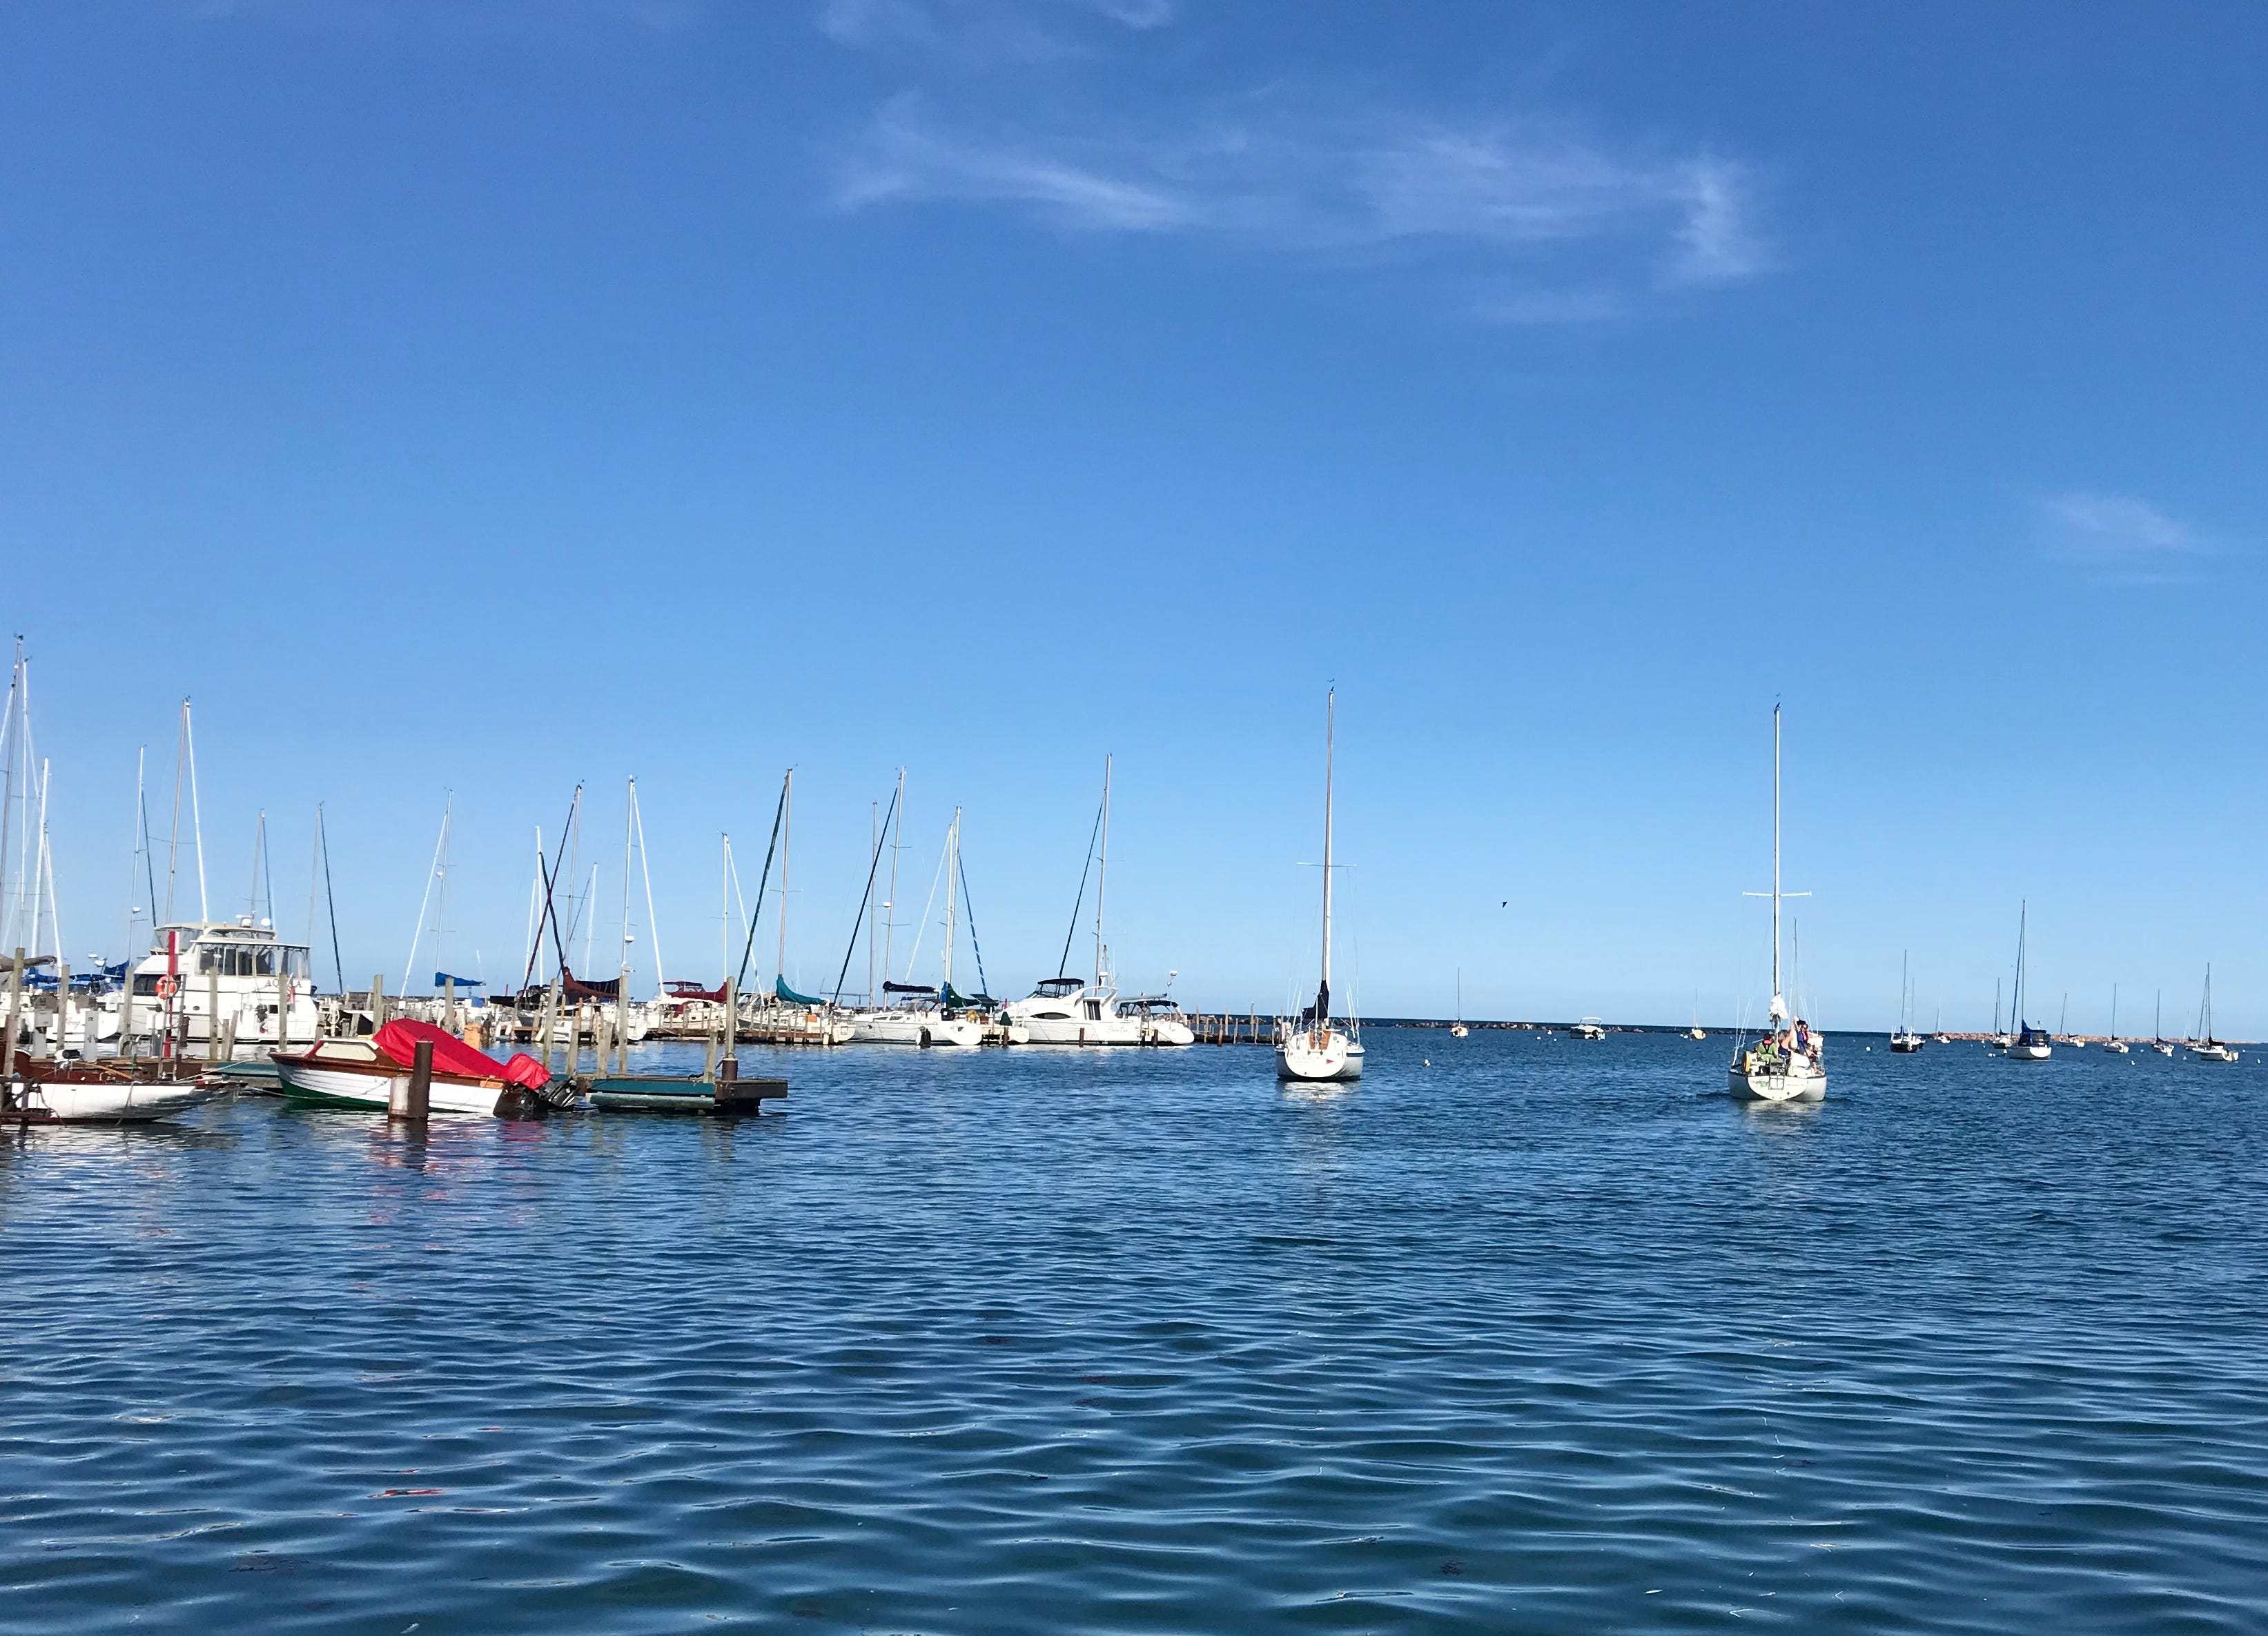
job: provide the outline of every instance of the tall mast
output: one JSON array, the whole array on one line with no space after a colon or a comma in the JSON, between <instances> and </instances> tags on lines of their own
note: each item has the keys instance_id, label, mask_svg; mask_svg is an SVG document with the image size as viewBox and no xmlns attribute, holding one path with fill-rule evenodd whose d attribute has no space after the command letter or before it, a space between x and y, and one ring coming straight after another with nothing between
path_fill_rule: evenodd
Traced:
<instances>
[{"instance_id":1,"label":"tall mast","mask_svg":"<svg viewBox=\"0 0 2268 1636\"><path fill-rule=\"evenodd\" d=\"M5 795L0 795L0 903L6 900L7 851L11 832L16 796L16 776L19 736L16 730L24 662L22 656L23 638L16 637L15 654L11 666L4 720L0 718L0 741L5 742Z\"/></svg>"},{"instance_id":2,"label":"tall mast","mask_svg":"<svg viewBox=\"0 0 2268 1636\"><path fill-rule=\"evenodd\" d=\"M1785 1019L1788 1013L1782 988L1780 957L1782 901L1781 846L1781 746L1782 743L1781 707L1776 701L1774 710L1773 818L1772 841L1772 927L1771 1016L1775 1022Z\"/></svg>"},{"instance_id":3,"label":"tall mast","mask_svg":"<svg viewBox=\"0 0 2268 1636\"><path fill-rule=\"evenodd\" d=\"M1333 767L1335 745L1335 686L1327 692L1326 779L1325 826L1323 856L1322 966L1317 1022L1328 1024L1329 994L1331 970L1333 840Z\"/></svg>"},{"instance_id":4,"label":"tall mast","mask_svg":"<svg viewBox=\"0 0 2268 1636\"><path fill-rule=\"evenodd\" d=\"M866 1002L870 1007L874 1003L875 957L875 932L874 917L870 913L866 920L866 937L869 968L869 979L865 993ZM881 844L879 818L879 803L870 803L870 840L873 854L878 857Z\"/></svg>"},{"instance_id":5,"label":"tall mast","mask_svg":"<svg viewBox=\"0 0 2268 1636\"><path fill-rule=\"evenodd\" d=\"M631 888L630 870L636 808L635 776L629 779L626 799L624 866L622 900L622 937L618 978L617 1000L626 996L630 974L631 940L630 922Z\"/></svg>"},{"instance_id":6,"label":"tall mast","mask_svg":"<svg viewBox=\"0 0 2268 1636\"><path fill-rule=\"evenodd\" d=\"M2009 1020L2011 1031L2021 1032L2024 1025L2022 1020L2022 1000L2025 973L2025 960L2028 928L2028 900L2020 900L2020 935Z\"/></svg>"},{"instance_id":7,"label":"tall mast","mask_svg":"<svg viewBox=\"0 0 2268 1636\"><path fill-rule=\"evenodd\" d=\"M183 704L183 742L186 754L195 849L197 871L201 921L209 921L210 915L202 838L201 811L195 759L194 732L188 700L185 698Z\"/></svg>"},{"instance_id":8,"label":"tall mast","mask_svg":"<svg viewBox=\"0 0 2268 1636\"><path fill-rule=\"evenodd\" d=\"M888 900L884 906L887 912L884 929L884 950L881 970L885 984L891 966L894 946L895 899L902 832L904 771L902 766L898 772L892 838L890 850L892 862Z\"/></svg>"},{"instance_id":9,"label":"tall mast","mask_svg":"<svg viewBox=\"0 0 2268 1636\"><path fill-rule=\"evenodd\" d=\"M1107 952L1103 939L1104 892L1107 881L1108 834L1112 762L1113 757L1107 753L1105 782L1101 817L1097 903L1094 925L1095 958L1094 984L1099 988L1106 984Z\"/></svg>"},{"instance_id":10,"label":"tall mast","mask_svg":"<svg viewBox=\"0 0 2268 1636\"><path fill-rule=\"evenodd\" d=\"M947 899L942 968L944 990L949 991L951 987L953 956L955 939L955 907L957 894L955 888L958 868L958 853L961 810L957 806L947 836L946 867ZM944 1003L946 995L941 993L939 1003Z\"/></svg>"},{"instance_id":11,"label":"tall mast","mask_svg":"<svg viewBox=\"0 0 2268 1636\"><path fill-rule=\"evenodd\" d=\"M720 972L729 973L731 966L729 946L733 921L731 899L732 867L729 833L720 836Z\"/></svg>"},{"instance_id":12,"label":"tall mast","mask_svg":"<svg viewBox=\"0 0 2268 1636\"><path fill-rule=\"evenodd\" d=\"M781 869L782 880L779 907L777 961L776 966L776 985L784 980L789 883L789 851L792 831L792 768L787 771L783 796L781 848Z\"/></svg>"}]
</instances>

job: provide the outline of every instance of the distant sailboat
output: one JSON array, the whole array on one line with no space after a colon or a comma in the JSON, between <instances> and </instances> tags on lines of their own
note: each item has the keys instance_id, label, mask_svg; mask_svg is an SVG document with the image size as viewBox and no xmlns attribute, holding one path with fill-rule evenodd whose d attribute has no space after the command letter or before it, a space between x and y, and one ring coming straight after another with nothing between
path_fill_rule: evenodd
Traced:
<instances>
[{"instance_id":1,"label":"distant sailboat","mask_svg":"<svg viewBox=\"0 0 2268 1636\"><path fill-rule=\"evenodd\" d=\"M1321 977L1315 1002L1297 1021L1285 1026L1277 1053L1278 1078L1287 1081L1308 1082L1351 1082L1360 1078L1366 1051L1352 1026L1335 1027L1331 1018L1330 996L1333 870L1333 756L1335 735L1335 689L1327 694L1325 825L1322 876L1322 916Z\"/></svg>"},{"instance_id":2,"label":"distant sailboat","mask_svg":"<svg viewBox=\"0 0 2268 1636\"><path fill-rule=\"evenodd\" d=\"M1467 1038L1470 1031L1462 1019L1462 971L1459 967L1456 979L1456 1015L1450 1031L1453 1038Z\"/></svg>"},{"instance_id":3,"label":"distant sailboat","mask_svg":"<svg viewBox=\"0 0 2268 1636\"><path fill-rule=\"evenodd\" d=\"M2174 1055L2174 1045L2162 1037L2162 992L2159 990L2154 1016L2154 1031L2152 1048L2160 1055L2169 1058Z\"/></svg>"},{"instance_id":4,"label":"distant sailboat","mask_svg":"<svg viewBox=\"0 0 2268 1636\"><path fill-rule=\"evenodd\" d=\"M2108 1053L2117 1054L2127 1054L2129 1046L2118 1037L2117 1018L2117 986L2114 984L2110 1014L2110 1026L2109 1034L2102 1043L2102 1049Z\"/></svg>"},{"instance_id":5,"label":"distant sailboat","mask_svg":"<svg viewBox=\"0 0 2268 1636\"><path fill-rule=\"evenodd\" d=\"M1902 952L1901 1007L1898 1027L1890 1038L1890 1048L1894 1053L1918 1053L1924 1042L1922 1037L1914 1031L1911 1024L1911 994L1906 953Z\"/></svg>"},{"instance_id":6,"label":"distant sailboat","mask_svg":"<svg viewBox=\"0 0 2268 1636\"><path fill-rule=\"evenodd\" d=\"M1738 1050L1729 1069L1730 1089L1736 1097L1773 1102L1822 1099L1826 1089L1822 1040L1802 1019L1792 1019L1782 991L1780 950L1781 876L1781 737L1779 705L1774 704L1774 734L1771 917L1771 991L1768 1011L1769 1027L1764 1038Z\"/></svg>"},{"instance_id":7,"label":"distant sailboat","mask_svg":"<svg viewBox=\"0 0 2268 1636\"><path fill-rule=\"evenodd\" d=\"M2028 902L2020 906L2020 932L2009 1021L2015 1031L2007 1047L2007 1055L2013 1060L2045 1060L2051 1056L2053 1041L2047 1031L2034 1026L2022 1020L2022 1002L2026 976L2028 920Z\"/></svg>"},{"instance_id":8,"label":"distant sailboat","mask_svg":"<svg viewBox=\"0 0 2268 1636\"><path fill-rule=\"evenodd\" d=\"M1687 1031L1687 1038L1696 1041L1702 1041L1706 1039L1706 1031L1700 1026L1697 1020L1697 989L1694 995L1691 1025Z\"/></svg>"},{"instance_id":9,"label":"distant sailboat","mask_svg":"<svg viewBox=\"0 0 2268 1636\"><path fill-rule=\"evenodd\" d=\"M2206 969L2199 1020L2198 1038L2190 1046L2191 1055L2201 1060L2232 1063L2238 1060L2238 1053L2213 1038L2210 965Z\"/></svg>"}]
</instances>

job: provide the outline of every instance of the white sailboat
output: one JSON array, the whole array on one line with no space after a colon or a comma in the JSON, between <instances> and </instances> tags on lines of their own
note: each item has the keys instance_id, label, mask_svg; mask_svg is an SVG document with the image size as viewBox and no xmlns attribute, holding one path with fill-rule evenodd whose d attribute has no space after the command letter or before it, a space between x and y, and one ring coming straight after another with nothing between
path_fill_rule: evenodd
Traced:
<instances>
[{"instance_id":1,"label":"white sailboat","mask_svg":"<svg viewBox=\"0 0 2268 1636\"><path fill-rule=\"evenodd\" d=\"M2190 1047L2191 1056L2201 1060L2233 1063L2238 1060L2238 1053L2214 1039L2213 1030L2211 972L2208 965L2205 974L2198 1037Z\"/></svg>"},{"instance_id":2,"label":"white sailboat","mask_svg":"<svg viewBox=\"0 0 2268 1636\"><path fill-rule=\"evenodd\" d=\"M2053 1038L2043 1029L2030 1024L2022 1018L2022 1003L2027 972L2028 902L2020 903L2020 934L2009 1019L2015 1031L2007 1040L2005 1053L2011 1060L2035 1061L2047 1060L2051 1053Z\"/></svg>"},{"instance_id":3,"label":"white sailboat","mask_svg":"<svg viewBox=\"0 0 2268 1636\"><path fill-rule=\"evenodd\" d=\"M1280 1042L1277 1050L1278 1077L1284 1081L1305 1082L1352 1082L1361 1075L1366 1053L1351 1018L1344 1028L1333 1023L1330 1004L1333 873L1333 763L1335 736L1335 688L1327 693L1325 830L1324 833L1321 979L1315 1001L1295 1023L1288 1019L1280 1026Z\"/></svg>"},{"instance_id":4,"label":"white sailboat","mask_svg":"<svg viewBox=\"0 0 2268 1636\"><path fill-rule=\"evenodd\" d=\"M1908 956L1902 951L1901 1011L1898 1027L1890 1038L1889 1044L1893 1053L1918 1053L1923 1045L1923 1039L1911 1026L1911 990L1908 971Z\"/></svg>"},{"instance_id":5,"label":"white sailboat","mask_svg":"<svg viewBox=\"0 0 2268 1636\"><path fill-rule=\"evenodd\" d=\"M884 982L885 994L898 996L896 1003L858 1011L850 1020L850 1043L903 1044L924 1047L976 1048L983 1044L984 1027L977 1018L951 1010L953 954L957 935L955 908L958 894L959 847L961 812L957 807L946 837L945 855L941 864L947 890L940 987L933 989L907 982Z\"/></svg>"},{"instance_id":6,"label":"white sailboat","mask_svg":"<svg viewBox=\"0 0 2268 1636\"><path fill-rule=\"evenodd\" d=\"M1452 1038L1462 1038L1469 1037L1470 1031L1462 1018L1462 971L1459 967L1456 976L1456 1012L1450 1032Z\"/></svg>"},{"instance_id":7,"label":"white sailboat","mask_svg":"<svg viewBox=\"0 0 2268 1636\"><path fill-rule=\"evenodd\" d=\"M2102 1048L2105 1053L2114 1054L2128 1054L2129 1048L2125 1042L2118 1037L2117 1023L2117 986L2114 984L2110 1014L2110 1026L2109 1034L2102 1043Z\"/></svg>"},{"instance_id":8,"label":"white sailboat","mask_svg":"<svg viewBox=\"0 0 2268 1636\"><path fill-rule=\"evenodd\" d=\"M1702 1028L1697 1020L1697 989L1694 995L1690 1023L1686 1037L1694 1041L1704 1041L1706 1038L1706 1031Z\"/></svg>"},{"instance_id":9,"label":"white sailboat","mask_svg":"<svg viewBox=\"0 0 2268 1636\"><path fill-rule=\"evenodd\" d=\"M1823 1063L1823 1040L1801 1018L1792 1018L1782 989L1780 949L1781 904L1784 895L1781 880L1781 712L1774 704L1773 844L1771 900L1771 993L1768 1009L1769 1027L1764 1038L1738 1049L1728 1070L1730 1089L1736 1097L1777 1103L1822 1099L1828 1082Z\"/></svg>"},{"instance_id":10,"label":"white sailboat","mask_svg":"<svg viewBox=\"0 0 2268 1636\"><path fill-rule=\"evenodd\" d=\"M2158 992L2154 1014L2154 1031L2152 1047L2154 1052L2163 1057L2171 1058L2175 1053L2174 1045L2162 1037L2162 991Z\"/></svg>"},{"instance_id":11,"label":"white sailboat","mask_svg":"<svg viewBox=\"0 0 2268 1636\"><path fill-rule=\"evenodd\" d=\"M1004 1008L1011 1024L1022 1027L1031 1044L1094 1045L1187 1045L1195 1042L1185 1023L1160 1016L1158 1022L1174 1025L1152 1028L1144 1009L1120 1007L1103 929L1107 885L1107 862L1112 757L1107 756L1103 792L1096 825L1097 899L1094 925L1094 960L1093 981L1058 975L1039 981L1031 995Z\"/></svg>"}]
</instances>

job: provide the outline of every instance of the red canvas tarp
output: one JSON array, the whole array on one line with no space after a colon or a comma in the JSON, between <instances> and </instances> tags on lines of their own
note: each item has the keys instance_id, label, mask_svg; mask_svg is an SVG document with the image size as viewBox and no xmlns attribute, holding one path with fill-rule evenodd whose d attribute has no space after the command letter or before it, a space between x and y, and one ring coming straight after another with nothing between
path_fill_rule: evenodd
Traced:
<instances>
[{"instance_id":1,"label":"red canvas tarp","mask_svg":"<svg viewBox=\"0 0 2268 1636\"><path fill-rule=\"evenodd\" d=\"M550 1080L549 1071L525 1053L516 1054L509 1063L500 1063L433 1024L400 1018L384 1024L372 1038L376 1050L389 1060L405 1067L414 1066L416 1045L422 1041L432 1042L432 1063L435 1072L468 1078L500 1080L530 1089L540 1089Z\"/></svg>"}]
</instances>

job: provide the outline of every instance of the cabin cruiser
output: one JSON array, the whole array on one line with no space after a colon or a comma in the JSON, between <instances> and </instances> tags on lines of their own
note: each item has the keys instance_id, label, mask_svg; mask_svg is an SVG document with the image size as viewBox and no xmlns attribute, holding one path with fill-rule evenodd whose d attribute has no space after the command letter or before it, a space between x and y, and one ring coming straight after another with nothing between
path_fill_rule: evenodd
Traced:
<instances>
[{"instance_id":1,"label":"cabin cruiser","mask_svg":"<svg viewBox=\"0 0 2268 1636\"><path fill-rule=\"evenodd\" d=\"M1569 1028L1570 1038L1581 1040L1596 1041L1603 1040L1607 1035L1607 1031L1601 1020L1594 1017L1585 1017Z\"/></svg>"},{"instance_id":2,"label":"cabin cruiser","mask_svg":"<svg viewBox=\"0 0 2268 1636\"><path fill-rule=\"evenodd\" d=\"M1121 1010L1115 989L1105 983L1092 984L1081 978L1060 976L1041 979L1028 998L1011 1003L1005 1009L1009 1020L1027 1029L1031 1044L1138 1045L1146 1043L1145 1017Z\"/></svg>"},{"instance_id":3,"label":"cabin cruiser","mask_svg":"<svg viewBox=\"0 0 2268 1636\"><path fill-rule=\"evenodd\" d=\"M1143 1044L1160 1046L1184 1046L1195 1044L1195 1031L1179 1005L1167 995L1142 995L1120 1002L1121 1014L1137 1019L1143 1030Z\"/></svg>"},{"instance_id":4,"label":"cabin cruiser","mask_svg":"<svg viewBox=\"0 0 2268 1636\"><path fill-rule=\"evenodd\" d=\"M311 1040L321 1031L307 945L283 943L271 925L246 914L232 921L180 923L158 929L154 951L133 965L129 993L111 997L112 1012L97 1027L98 1039L115 1045L122 1029L136 1039L163 1036L172 1028L186 1043L205 1044L232 1038L239 1046L250 1047Z\"/></svg>"}]
</instances>

